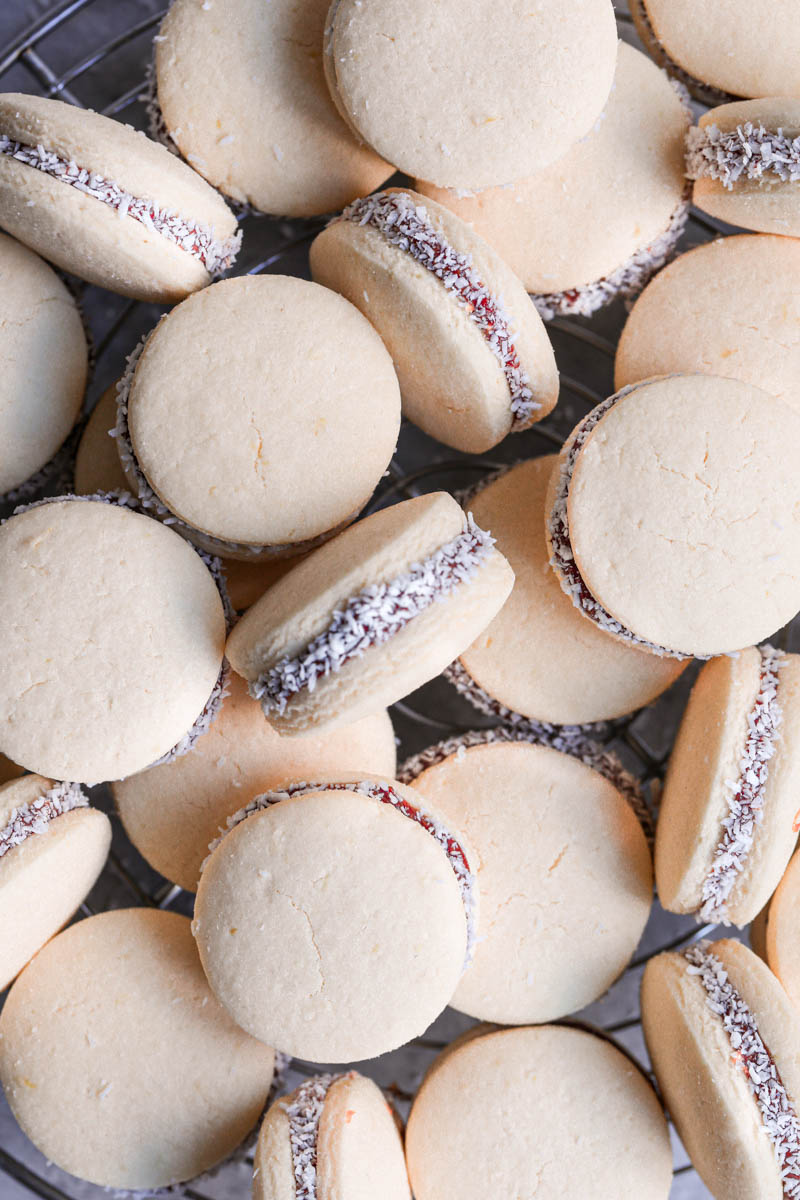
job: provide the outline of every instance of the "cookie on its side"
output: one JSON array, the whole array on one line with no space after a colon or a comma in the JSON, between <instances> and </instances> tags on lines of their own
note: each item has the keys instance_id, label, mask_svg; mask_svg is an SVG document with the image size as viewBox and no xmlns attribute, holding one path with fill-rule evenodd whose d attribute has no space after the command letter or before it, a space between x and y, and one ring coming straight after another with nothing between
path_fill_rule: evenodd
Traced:
<instances>
[{"instance_id":1,"label":"cookie on its side","mask_svg":"<svg viewBox=\"0 0 800 1200\"><path fill-rule=\"evenodd\" d=\"M765 942L767 962L779 979L796 1008L800 1011L800 853L795 853L769 905ZM795 814L794 833L800 832L800 810Z\"/></svg>"}]
</instances>

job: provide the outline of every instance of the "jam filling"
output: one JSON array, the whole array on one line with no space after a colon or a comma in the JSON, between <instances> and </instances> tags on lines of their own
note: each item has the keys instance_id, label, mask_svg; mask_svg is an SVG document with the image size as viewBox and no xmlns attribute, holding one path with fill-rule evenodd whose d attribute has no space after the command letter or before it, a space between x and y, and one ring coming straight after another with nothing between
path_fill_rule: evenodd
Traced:
<instances>
[{"instance_id":1,"label":"jam filling","mask_svg":"<svg viewBox=\"0 0 800 1200\"><path fill-rule=\"evenodd\" d=\"M7 823L0 831L0 858L33 835L47 832L50 822L60 816L76 809L88 807L89 802L77 784L66 782L58 784L36 799L13 810Z\"/></svg>"},{"instance_id":2,"label":"jam filling","mask_svg":"<svg viewBox=\"0 0 800 1200\"><path fill-rule=\"evenodd\" d=\"M726 906L738 877L745 867L759 826L762 822L770 760L775 750L777 733L781 720L781 709L779 701L779 672L784 660L781 654L768 644L759 648L761 661L758 693L752 709L748 712L745 744L739 762L739 778L733 783L728 783L727 813L722 823L723 833L715 852L712 866L703 883L702 905L697 918L702 921L727 923Z\"/></svg>"},{"instance_id":3,"label":"jam filling","mask_svg":"<svg viewBox=\"0 0 800 1200\"><path fill-rule=\"evenodd\" d=\"M528 374L523 370L510 326L510 318L499 298L493 294L477 274L471 256L458 253L432 224L427 209L405 193L380 192L354 202L345 209L340 219L376 229L390 244L407 253L436 277L476 325L503 371L510 391L510 404L513 417L512 432L520 431L531 423L534 413L542 406L534 399Z\"/></svg>"},{"instance_id":4,"label":"jam filling","mask_svg":"<svg viewBox=\"0 0 800 1200\"><path fill-rule=\"evenodd\" d=\"M690 974L697 977L705 990L708 1006L720 1019L731 1046L731 1060L741 1071L758 1107L763 1129L773 1145L780 1173L784 1200L800 1200L800 1121L782 1081L774 1060L760 1035L755 1017L732 984L721 961L709 951L710 943L702 942L684 951Z\"/></svg>"},{"instance_id":5,"label":"jam filling","mask_svg":"<svg viewBox=\"0 0 800 1200\"><path fill-rule=\"evenodd\" d=\"M732 130L722 132L715 124L690 129L687 138L687 176L691 179L706 177L720 182L730 191L740 179L759 180L771 174L781 181L792 183L800 181L800 136L786 135L781 127L776 131L767 130L762 123L754 124L748 121Z\"/></svg>"},{"instance_id":6,"label":"jam filling","mask_svg":"<svg viewBox=\"0 0 800 1200\"><path fill-rule=\"evenodd\" d=\"M209 846L209 857L222 842L227 833L256 812L262 811L291 797L304 795L310 792L341 790L355 792L389 805L406 817L421 825L444 850L457 881L464 906L467 926L467 945L465 967L472 961L476 939L476 881L463 848L454 834L436 818L421 807L411 804L386 781L365 781L312 783L306 782L291 784L285 790L268 792L255 797L249 804L228 818L225 830Z\"/></svg>"},{"instance_id":7,"label":"jam filling","mask_svg":"<svg viewBox=\"0 0 800 1200\"><path fill-rule=\"evenodd\" d=\"M155 231L200 261L209 274L216 277L233 264L241 242L241 232L223 241L216 239L211 229L203 224L192 221L170 210L160 208L152 201L135 196L101 175L62 158L40 145L30 146L0 134L0 154L13 158L35 169L47 174L108 205L117 211L121 217L130 217L149 229Z\"/></svg>"},{"instance_id":8,"label":"jam filling","mask_svg":"<svg viewBox=\"0 0 800 1200\"><path fill-rule=\"evenodd\" d=\"M329 625L294 658L285 657L249 684L250 694L260 702L267 718L272 710L283 714L291 698L303 689L313 691L318 681L339 670L348 662L362 656L366 651L387 641L421 613L450 594L458 585L469 581L477 569L484 565L492 551L495 539L478 527L468 514L463 532L421 562L414 564L404 573L387 582L373 584L348 600L334 612Z\"/></svg>"}]
</instances>

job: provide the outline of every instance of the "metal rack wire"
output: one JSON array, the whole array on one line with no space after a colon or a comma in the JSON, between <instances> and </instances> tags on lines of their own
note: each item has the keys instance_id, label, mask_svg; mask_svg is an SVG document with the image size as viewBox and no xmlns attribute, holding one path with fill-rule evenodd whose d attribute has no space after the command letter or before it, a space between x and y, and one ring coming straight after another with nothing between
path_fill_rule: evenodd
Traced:
<instances>
[{"instance_id":1,"label":"metal rack wire","mask_svg":"<svg viewBox=\"0 0 800 1200\"><path fill-rule=\"evenodd\" d=\"M151 0L61 0L0 51L0 90L29 91L56 98L146 127L144 96L151 40L166 9ZM588 322L557 319L549 325L561 373L561 398L556 412L546 422L498 447L490 459L454 454L405 424L395 459L373 502L374 507L440 487L451 491L473 484L500 465L557 449L577 419L611 391L615 345L626 312L619 303ZM666 916L656 907L638 953L620 982L579 1017L613 1037L624 1050L646 1064L638 1014L637 979L648 958L659 950L677 947L702 934L693 921ZM160 310L78 284L95 339L97 364L87 409L120 372L127 353L153 324ZM48 1200L98 1200L103 1190L80 1183L46 1162L18 1130L0 1100L0 1200L22 1200L32 1194ZM150 871L115 823L114 844L107 868L82 911L84 916L108 907L138 904L191 912L191 898ZM689 681L685 678L655 705L609 728L603 736L631 769L650 782L661 779ZM439 679L392 708L403 757L454 733L490 724ZM288 221L246 217L244 251L235 273L282 272L307 276L306 249L323 221ZM433 1054L472 1022L448 1010L425 1037L381 1059L359 1066L393 1092L401 1108L406 1106ZM189 1200L232 1200L249 1195L250 1156L243 1151L214 1174L175 1190ZM675 1139L676 1166L672 1200L696 1200L707 1195ZM684 244L705 240L719 232L716 224L694 214ZM294 1061L286 1079L289 1087L316 1068ZM112 811L106 789L96 789L93 802ZM618 12L622 35L632 40L627 12Z\"/></svg>"}]
</instances>

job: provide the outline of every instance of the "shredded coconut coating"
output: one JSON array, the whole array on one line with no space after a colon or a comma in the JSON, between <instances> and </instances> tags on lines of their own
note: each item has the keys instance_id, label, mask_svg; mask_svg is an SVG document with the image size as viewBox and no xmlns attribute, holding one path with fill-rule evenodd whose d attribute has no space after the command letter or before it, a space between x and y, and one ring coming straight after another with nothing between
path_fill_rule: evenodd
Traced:
<instances>
[{"instance_id":1,"label":"shredded coconut coating","mask_svg":"<svg viewBox=\"0 0 800 1200\"><path fill-rule=\"evenodd\" d=\"M34 801L14 809L7 824L0 831L0 859L13 848L21 844L31 836L47 832L51 822L58 817L76 809L90 806L88 800L77 784L69 782L59 783Z\"/></svg>"},{"instance_id":2,"label":"shredded coconut coating","mask_svg":"<svg viewBox=\"0 0 800 1200\"><path fill-rule=\"evenodd\" d=\"M640 647L658 655L682 660L692 656L674 651L641 638L615 619L590 592L581 575L571 547L567 504L570 484L577 457L594 429L616 402L639 386L635 384L622 389L602 402L586 416L573 435L567 451L560 461L556 498L548 523L551 546L551 565L555 571L562 588L578 609L604 631L615 635L631 645Z\"/></svg>"},{"instance_id":3,"label":"shredded coconut coating","mask_svg":"<svg viewBox=\"0 0 800 1200\"><path fill-rule=\"evenodd\" d=\"M698 977L707 995L707 1005L720 1019L731 1046L732 1062L741 1070L758 1107L763 1129L773 1145L781 1176L784 1200L800 1200L800 1120L783 1083L774 1060L760 1034L755 1017L731 982L722 963L710 950L711 943L704 941L684 951L688 973Z\"/></svg>"},{"instance_id":4,"label":"shredded coconut coating","mask_svg":"<svg viewBox=\"0 0 800 1200\"><path fill-rule=\"evenodd\" d=\"M775 131L767 130L761 122L756 125L749 121L733 130L722 132L714 123L703 128L698 126L691 128L687 135L687 175L691 180L706 177L720 182L730 191L740 179L760 180L766 176L773 176L784 182L794 183L800 181L800 136L792 137L783 133L782 127Z\"/></svg>"},{"instance_id":5,"label":"shredded coconut coating","mask_svg":"<svg viewBox=\"0 0 800 1200\"><path fill-rule=\"evenodd\" d=\"M201 866L201 873L215 850L221 843L228 832L252 815L288 798L317 791L340 790L352 791L390 805L403 815L421 825L443 849L457 880L465 912L467 931L467 944L464 969L472 962L476 940L477 910L477 883L465 852L456 835L424 808L410 804L388 781L359 780L350 782L295 783L282 790L271 791L257 796L247 805L228 818L225 829L209 846L209 854Z\"/></svg>"},{"instance_id":6,"label":"shredded coconut coating","mask_svg":"<svg viewBox=\"0 0 800 1200\"><path fill-rule=\"evenodd\" d=\"M654 823L640 781L627 770L616 755L594 740L600 730L598 726L585 725L559 726L531 720L506 708L491 697L473 681L458 660L444 672L445 677L482 712L501 719L505 724L491 729L470 731L444 740L407 759L398 770L398 780L409 785L427 769L454 755L460 755L473 746L521 741L544 746L575 757L607 779L629 804L650 843L654 840Z\"/></svg>"},{"instance_id":7,"label":"shredded coconut coating","mask_svg":"<svg viewBox=\"0 0 800 1200\"><path fill-rule=\"evenodd\" d=\"M250 694L261 703L266 716L273 709L282 714L293 696L306 687L311 693L319 680L337 671L348 662L363 655L368 649L386 642L431 605L444 599L460 584L466 583L487 560L494 545L494 539L474 523L471 514L467 514L463 532L422 561L414 564L404 573L389 581L371 585L345 602L343 606L335 611L328 626L294 658L284 658L249 684Z\"/></svg>"},{"instance_id":8,"label":"shredded coconut coating","mask_svg":"<svg viewBox=\"0 0 800 1200\"><path fill-rule=\"evenodd\" d=\"M288 1120L293 1173L295 1182L295 1200L317 1200L317 1148L319 1125L328 1091L334 1083L346 1076L342 1074L325 1074L305 1080L283 1104Z\"/></svg>"},{"instance_id":9,"label":"shredded coconut coating","mask_svg":"<svg viewBox=\"0 0 800 1200\"><path fill-rule=\"evenodd\" d=\"M0 153L51 176L108 205L117 211L121 217L131 217L147 228L158 233L200 261L208 273L215 277L227 270L233 263L241 243L241 230L231 238L218 241L209 227L168 209L159 207L154 201L136 196L124 190L115 182L70 161L61 158L41 145L31 146L9 139L5 134L0 134Z\"/></svg>"},{"instance_id":10,"label":"shredded coconut coating","mask_svg":"<svg viewBox=\"0 0 800 1200\"><path fill-rule=\"evenodd\" d=\"M759 690L754 705L747 715L747 734L739 765L738 779L725 781L727 795L727 813L722 822L722 836L715 850L713 864L703 883L701 908L698 914L698 921L729 924L727 902L739 876L746 866L758 828L762 822L769 762L776 749L776 741L782 715L779 699L779 673L786 660L781 652L768 645L759 648L761 659Z\"/></svg>"},{"instance_id":11,"label":"shredded coconut coating","mask_svg":"<svg viewBox=\"0 0 800 1200\"><path fill-rule=\"evenodd\" d=\"M471 255L458 253L434 226L426 208L404 193L379 192L352 203L337 220L346 220L360 226L369 226L375 229L392 245L407 253L436 277L476 325L503 371L510 391L510 403L513 420L511 432L518 432L530 425L535 413L541 406L534 398L529 376L522 367L514 341L510 318L500 297L494 295L475 270Z\"/></svg>"}]
</instances>

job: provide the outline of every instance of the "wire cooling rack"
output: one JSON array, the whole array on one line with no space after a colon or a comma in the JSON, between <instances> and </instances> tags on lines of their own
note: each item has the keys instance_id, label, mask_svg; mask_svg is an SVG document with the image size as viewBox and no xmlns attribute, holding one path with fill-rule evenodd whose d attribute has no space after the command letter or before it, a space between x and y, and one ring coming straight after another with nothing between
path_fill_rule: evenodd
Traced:
<instances>
[{"instance_id":1,"label":"wire cooling rack","mask_svg":"<svg viewBox=\"0 0 800 1200\"><path fill-rule=\"evenodd\" d=\"M0 51L0 90L32 92L91 108L146 129L145 94L152 39L166 9L154 0L67 0L49 8ZM474 485L497 466L556 450L577 420L613 390L613 356L626 311L619 302L588 321L556 319L549 326L561 375L561 397L556 411L545 422L495 448L490 457L478 458L450 451L404 422L396 455L371 507L441 488L455 491ZM574 1018L605 1032L648 1070L638 1009L638 984L643 966L654 953L685 944L702 933L693 920L666 915L656 904L635 959L606 995ZM86 408L88 413L103 389L119 377L126 356L163 310L78 283L77 288L95 341L96 365ZM694 671L690 670L665 696L644 711L602 730L602 740L617 752L631 770L658 787ZM107 1192L69 1177L44 1159L21 1133L0 1097L0 1200L25 1200L34 1194L47 1200L97 1200ZM154 873L134 850L114 817L114 840L109 863L79 916L117 907L146 904L190 914L192 898ZM392 708L401 759L446 736L491 724L439 678ZM307 247L324 221L288 221L249 216L244 219L244 245L234 274L273 272L308 277ZM408 1046L359 1067L388 1089L404 1113L433 1055L473 1022L448 1009L425 1035ZM188 1200L242 1200L250 1195L251 1151L243 1150L212 1174L173 1190ZM671 1200L697 1200L708 1196L674 1134L675 1175ZM724 232L724 228L693 212L682 249ZM30 0L7 0L0 7L0 33L15 21L21 27ZM293 1060L284 1083L288 1090L317 1067ZM636 44L628 12L617 11L621 37ZM113 815L108 789L94 789L93 802Z\"/></svg>"}]
</instances>

